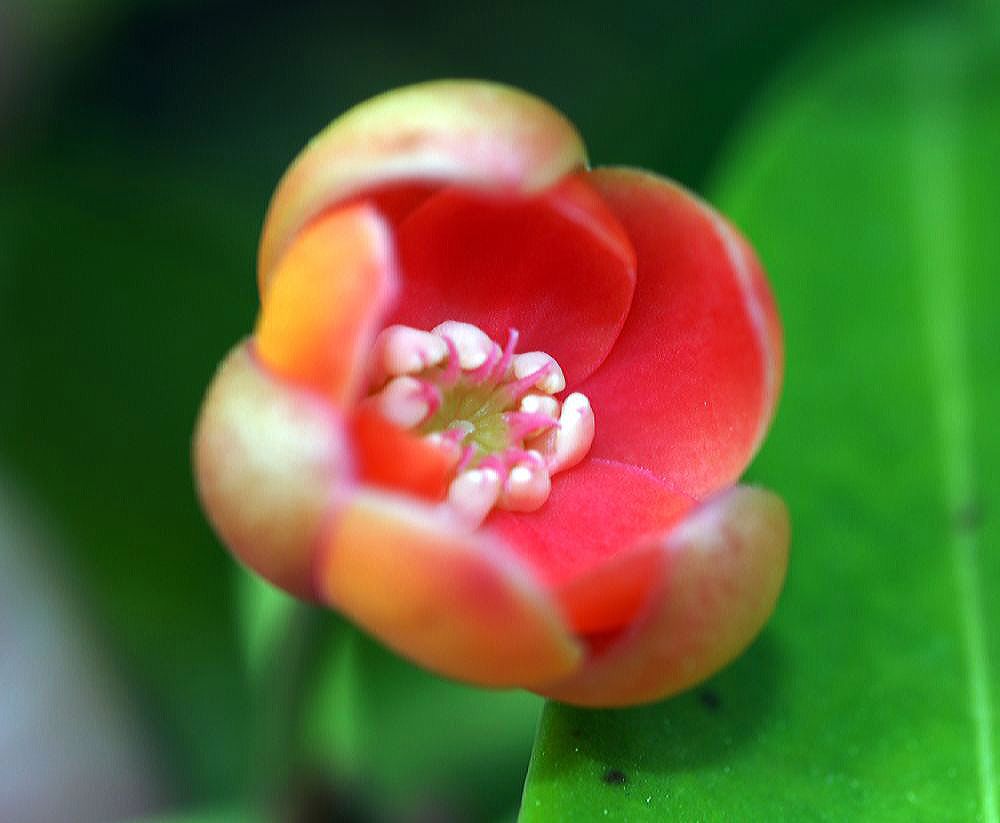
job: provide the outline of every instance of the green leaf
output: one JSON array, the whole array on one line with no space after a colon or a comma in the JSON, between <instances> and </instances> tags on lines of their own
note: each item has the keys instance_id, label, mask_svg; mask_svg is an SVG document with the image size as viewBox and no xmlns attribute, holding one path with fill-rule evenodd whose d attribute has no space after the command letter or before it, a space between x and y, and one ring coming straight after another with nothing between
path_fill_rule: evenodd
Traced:
<instances>
[{"instance_id":1,"label":"green leaf","mask_svg":"<svg viewBox=\"0 0 1000 823\"><path fill-rule=\"evenodd\" d=\"M545 709L526 788L521 820L901 820L998 820L998 705L1000 701L1000 559L999 476L1000 352L997 339L1000 272L1000 51L970 23L910 19L888 26L840 31L790 71L742 137L721 173L715 199L755 241L771 274L787 327L787 384L778 421L750 477L780 491L790 503L794 535L790 575L775 618L747 654L698 690L655 705L627 710L587 711L551 704Z\"/></svg>"},{"instance_id":2,"label":"green leaf","mask_svg":"<svg viewBox=\"0 0 1000 823\"><path fill-rule=\"evenodd\" d=\"M304 706L301 736L304 760L330 780L358 788L363 799L379 813L379 819L414 819L435 810L447 810L458 819L499 820L517 802L542 700L523 691L488 691L441 679L408 663L358 631L331 632L325 646L317 649L317 669Z\"/></svg>"}]
</instances>

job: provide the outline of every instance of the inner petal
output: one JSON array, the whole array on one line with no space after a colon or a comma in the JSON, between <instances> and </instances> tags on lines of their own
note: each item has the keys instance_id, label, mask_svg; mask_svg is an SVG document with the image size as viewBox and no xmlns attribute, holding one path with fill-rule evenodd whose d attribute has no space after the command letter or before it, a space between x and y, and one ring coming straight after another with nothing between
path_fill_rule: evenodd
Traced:
<instances>
[{"instance_id":1,"label":"inner petal","mask_svg":"<svg viewBox=\"0 0 1000 823\"><path fill-rule=\"evenodd\" d=\"M555 590L575 630L584 633L613 630L630 620L658 579L646 558L628 556L648 538L664 533L696 504L690 496L675 491L648 471L616 461L591 458L554 483L547 505L530 517L518 517L503 511L495 511L484 524L493 532L499 534L538 575L546 586Z\"/></svg>"},{"instance_id":2,"label":"inner petal","mask_svg":"<svg viewBox=\"0 0 1000 823\"><path fill-rule=\"evenodd\" d=\"M516 326L522 333L521 347L545 351L559 362L571 387L593 372L606 357L625 322L635 285L635 255L621 225L579 174L534 197L492 195L459 187L447 187L428 198L402 221L397 238L404 283L393 321L418 328L431 329L446 314L477 326L493 339L503 339L508 329Z\"/></svg>"}]
</instances>

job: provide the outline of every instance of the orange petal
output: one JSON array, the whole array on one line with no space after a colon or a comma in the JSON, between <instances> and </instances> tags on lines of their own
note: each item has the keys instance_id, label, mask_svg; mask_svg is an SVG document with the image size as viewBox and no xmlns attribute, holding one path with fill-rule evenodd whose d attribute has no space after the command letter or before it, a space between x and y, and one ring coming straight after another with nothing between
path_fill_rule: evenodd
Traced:
<instances>
[{"instance_id":1,"label":"orange petal","mask_svg":"<svg viewBox=\"0 0 1000 823\"><path fill-rule=\"evenodd\" d=\"M483 534L461 532L427 507L368 490L359 491L345 506L320 557L317 569L317 590L329 602L401 654L444 675L485 686L506 687L543 684L565 677L579 662L583 652L558 615L556 607L512 557L506 555L500 545Z\"/></svg>"},{"instance_id":2,"label":"orange petal","mask_svg":"<svg viewBox=\"0 0 1000 823\"><path fill-rule=\"evenodd\" d=\"M492 188L508 188L528 192L541 190L571 170L585 165L585 151L579 135L563 115L538 98L518 90L493 83L451 80L424 83L384 93L349 110L309 143L283 177L269 207L259 251L258 270L261 292L265 290L276 262L301 227L330 206L363 192L396 182L415 181L453 182Z\"/></svg>"},{"instance_id":3,"label":"orange petal","mask_svg":"<svg viewBox=\"0 0 1000 823\"><path fill-rule=\"evenodd\" d=\"M711 675L738 655L760 631L773 610L785 576L789 538L788 514L784 504L773 492L742 486L724 492L703 505L666 536L662 546L664 568L663 583L633 627L602 648L574 675L558 684L540 689L540 693L564 702L592 706L621 706L653 701L686 689Z\"/></svg>"},{"instance_id":4,"label":"orange petal","mask_svg":"<svg viewBox=\"0 0 1000 823\"><path fill-rule=\"evenodd\" d=\"M247 343L237 346L222 364L209 389L200 414L194 440L194 464L198 490L203 506L222 541L246 564L277 585L301 597L313 597L311 573L314 547L333 504L335 491L350 479L350 466L342 423L330 405L313 393L285 385L260 366Z\"/></svg>"},{"instance_id":5,"label":"orange petal","mask_svg":"<svg viewBox=\"0 0 1000 823\"><path fill-rule=\"evenodd\" d=\"M263 305L256 332L257 350L263 362L279 375L321 392L343 407L353 402L361 391L369 352L383 317L396 292L396 276L390 236L373 208L357 206L333 212L317 221L302 232L279 263Z\"/></svg>"}]
</instances>

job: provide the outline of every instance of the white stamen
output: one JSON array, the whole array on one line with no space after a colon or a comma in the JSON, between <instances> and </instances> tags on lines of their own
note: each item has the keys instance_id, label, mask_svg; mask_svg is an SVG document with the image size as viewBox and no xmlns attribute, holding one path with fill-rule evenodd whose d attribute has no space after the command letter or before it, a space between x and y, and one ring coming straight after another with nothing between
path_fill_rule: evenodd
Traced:
<instances>
[{"instance_id":1,"label":"white stamen","mask_svg":"<svg viewBox=\"0 0 1000 823\"><path fill-rule=\"evenodd\" d=\"M511 511L524 512L535 511L545 503L551 491L550 475L539 455L536 463L522 462L513 467L509 473L498 503L500 507Z\"/></svg>"},{"instance_id":2,"label":"white stamen","mask_svg":"<svg viewBox=\"0 0 1000 823\"><path fill-rule=\"evenodd\" d=\"M527 413L533 413L544 414L554 419L558 419L559 415L560 405L558 401L553 397L547 394L529 393L522 398L520 405L520 411Z\"/></svg>"},{"instance_id":3,"label":"white stamen","mask_svg":"<svg viewBox=\"0 0 1000 823\"><path fill-rule=\"evenodd\" d=\"M547 454L549 471L551 474L568 469L580 462L590 449L595 435L595 421L593 411L587 397L575 391L564 400L559 420L559 426L552 440L551 452Z\"/></svg>"},{"instance_id":4,"label":"white stamen","mask_svg":"<svg viewBox=\"0 0 1000 823\"><path fill-rule=\"evenodd\" d=\"M440 363L448 354L447 346L442 338L426 331L400 325L393 325L382 330L377 337L374 344L375 355L373 359L376 372L381 371L374 376L377 381L390 377L415 373Z\"/></svg>"},{"instance_id":5,"label":"white stamen","mask_svg":"<svg viewBox=\"0 0 1000 823\"><path fill-rule=\"evenodd\" d=\"M513 371L516 378L520 379L530 375L547 364L551 364L548 373L541 378L536 384L539 389L549 394L554 394L565 389L566 383L563 372L552 356L540 351L534 351L514 355L512 362Z\"/></svg>"},{"instance_id":6,"label":"white stamen","mask_svg":"<svg viewBox=\"0 0 1000 823\"><path fill-rule=\"evenodd\" d=\"M376 395L372 399L383 416L400 427L411 428L423 422L431 411L431 406L424 384L414 377L401 376L393 379Z\"/></svg>"},{"instance_id":7,"label":"white stamen","mask_svg":"<svg viewBox=\"0 0 1000 823\"><path fill-rule=\"evenodd\" d=\"M495 351L499 354L500 348L489 336L475 325L456 321L447 321L438 325L432 330L432 334L437 336L443 343L445 338L450 338L458 351L460 366L465 370L475 369L483 365L491 354Z\"/></svg>"},{"instance_id":8,"label":"white stamen","mask_svg":"<svg viewBox=\"0 0 1000 823\"><path fill-rule=\"evenodd\" d=\"M465 527L471 529L477 528L496 504L501 491L501 482L498 472L491 468L462 471L450 484L444 505L446 512Z\"/></svg>"}]
</instances>

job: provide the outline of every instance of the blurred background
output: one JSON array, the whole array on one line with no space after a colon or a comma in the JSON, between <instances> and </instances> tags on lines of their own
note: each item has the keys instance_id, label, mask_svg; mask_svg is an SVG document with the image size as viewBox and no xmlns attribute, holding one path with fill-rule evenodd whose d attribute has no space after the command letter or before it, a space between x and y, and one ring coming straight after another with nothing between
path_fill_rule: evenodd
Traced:
<instances>
[{"instance_id":1,"label":"blurred background","mask_svg":"<svg viewBox=\"0 0 1000 823\"><path fill-rule=\"evenodd\" d=\"M524 87L563 109L587 140L593 163L650 167L720 201L759 247L787 322L789 362L785 399L775 430L751 475L788 496L796 525L796 556L785 599L764 640L715 686L737 693L726 752L676 748L665 761L598 747L586 752L588 770L631 756L653 780L677 773L695 810L700 786L767 799L765 788L717 782L740 761L748 784L770 769L852 819L897 819L848 813L873 807L911 811L910 819L996 819L993 721L1000 652L994 628L1000 566L983 553L997 487L989 472L1000 405L995 331L1000 77L993 5L743 0L501 5L204 0L0 0L0 821L251 820L261 807L288 820L514 820L542 703L526 693L492 694L445 683L398 660L332 616L295 604L241 573L207 528L192 491L188 446L198 405L217 362L256 317L254 258L266 201L287 163L335 114L382 90L440 76L484 77ZM693 737L709 735L694 696L658 709ZM540 801L558 781L540 760L528 788ZM891 769L857 756L872 747L894 752ZM858 712L838 738L821 719ZM807 750L809 766L767 753ZM642 713L616 715L615 723L651 725Z\"/></svg>"}]
</instances>

